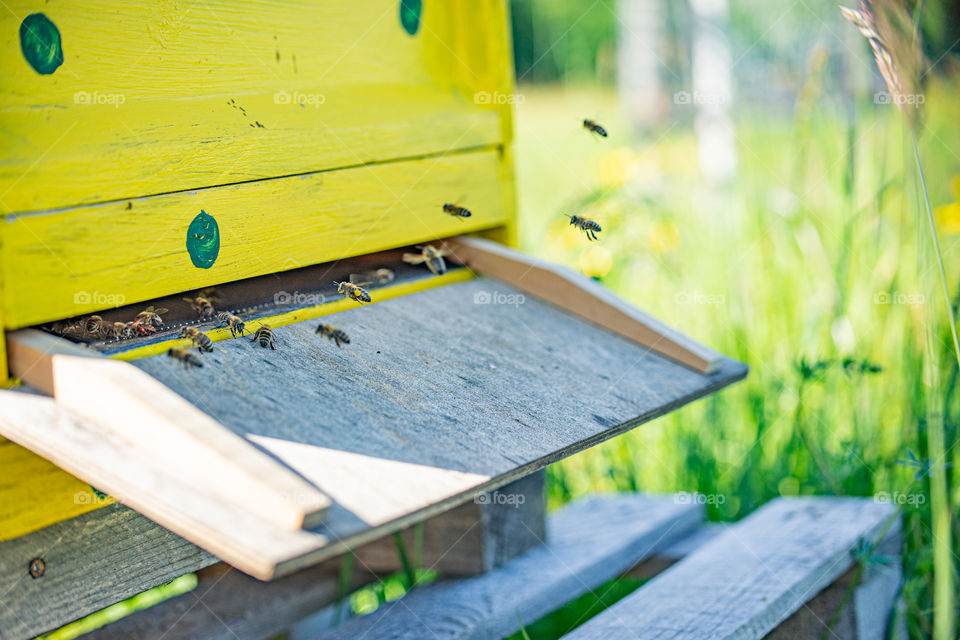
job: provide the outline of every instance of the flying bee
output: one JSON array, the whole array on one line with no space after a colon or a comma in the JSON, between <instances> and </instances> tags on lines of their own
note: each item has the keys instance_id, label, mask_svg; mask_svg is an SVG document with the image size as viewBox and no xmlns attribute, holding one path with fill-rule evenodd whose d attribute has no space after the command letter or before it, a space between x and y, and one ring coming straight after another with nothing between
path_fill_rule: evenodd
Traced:
<instances>
[{"instance_id":1,"label":"flying bee","mask_svg":"<svg viewBox=\"0 0 960 640\"><path fill-rule=\"evenodd\" d=\"M167 353L171 357L177 360L182 364L184 368L197 367L202 367L203 365L202 361L195 355L186 349L180 348L170 348Z\"/></svg>"},{"instance_id":2,"label":"flying bee","mask_svg":"<svg viewBox=\"0 0 960 640\"><path fill-rule=\"evenodd\" d=\"M151 305L137 315L135 319L137 321L142 321L149 325L160 329L164 324L161 315L167 313L169 309L163 308L155 308Z\"/></svg>"},{"instance_id":3,"label":"flying bee","mask_svg":"<svg viewBox=\"0 0 960 640\"><path fill-rule=\"evenodd\" d=\"M198 314L202 318L211 318L215 315L215 311L209 299L208 298L198 294L196 298L188 298L184 297L183 300L188 302Z\"/></svg>"},{"instance_id":4,"label":"flying bee","mask_svg":"<svg viewBox=\"0 0 960 640\"><path fill-rule=\"evenodd\" d=\"M395 277L395 273L391 269L385 268L380 268L373 271L369 271L358 274L350 274L350 283L355 284L368 284L385 285L394 281Z\"/></svg>"},{"instance_id":5,"label":"flying bee","mask_svg":"<svg viewBox=\"0 0 960 640\"><path fill-rule=\"evenodd\" d=\"M216 317L219 322L218 327L229 327L232 336L237 337L238 333L241 337L245 331L245 324L241 318L228 312L219 312Z\"/></svg>"},{"instance_id":6,"label":"flying bee","mask_svg":"<svg viewBox=\"0 0 960 640\"><path fill-rule=\"evenodd\" d=\"M442 208L444 212L449 214L462 220L463 219L471 217L472 212L464 207L454 203L445 203Z\"/></svg>"},{"instance_id":7,"label":"flying bee","mask_svg":"<svg viewBox=\"0 0 960 640\"><path fill-rule=\"evenodd\" d=\"M370 295L367 291L357 284L349 282L334 282L337 286L337 292L348 298L360 303L368 303L372 300ZM370 284L365 282L363 284Z\"/></svg>"},{"instance_id":8,"label":"flying bee","mask_svg":"<svg viewBox=\"0 0 960 640\"><path fill-rule=\"evenodd\" d=\"M337 347L342 347L342 343L349 344L350 340L345 332L330 325L325 324L321 324L316 328L316 333L333 341Z\"/></svg>"},{"instance_id":9,"label":"flying bee","mask_svg":"<svg viewBox=\"0 0 960 640\"><path fill-rule=\"evenodd\" d=\"M583 119L583 127L590 132L604 138L608 137L608 134L604 127L603 127L598 123L593 120L589 119Z\"/></svg>"},{"instance_id":10,"label":"flying bee","mask_svg":"<svg viewBox=\"0 0 960 640\"><path fill-rule=\"evenodd\" d=\"M201 352L209 352L213 351L213 343L211 338L194 327L183 327L180 332L179 336L182 338L190 339Z\"/></svg>"},{"instance_id":11,"label":"flying bee","mask_svg":"<svg viewBox=\"0 0 960 640\"><path fill-rule=\"evenodd\" d=\"M593 241L598 239L595 233L602 231L601 226L596 222L580 216L566 214L570 220L570 224L584 231L589 240Z\"/></svg>"},{"instance_id":12,"label":"flying bee","mask_svg":"<svg viewBox=\"0 0 960 640\"><path fill-rule=\"evenodd\" d=\"M261 347L266 348L268 345L271 349L276 350L275 339L272 329L268 324L261 324L253 335L252 342L259 343Z\"/></svg>"},{"instance_id":13,"label":"flying bee","mask_svg":"<svg viewBox=\"0 0 960 640\"><path fill-rule=\"evenodd\" d=\"M416 247L421 250L421 254L403 253L403 261L410 264L420 264L425 263L432 273L436 275L443 275L447 269L446 264L443 258L449 252L445 249L437 249L430 245Z\"/></svg>"}]
</instances>

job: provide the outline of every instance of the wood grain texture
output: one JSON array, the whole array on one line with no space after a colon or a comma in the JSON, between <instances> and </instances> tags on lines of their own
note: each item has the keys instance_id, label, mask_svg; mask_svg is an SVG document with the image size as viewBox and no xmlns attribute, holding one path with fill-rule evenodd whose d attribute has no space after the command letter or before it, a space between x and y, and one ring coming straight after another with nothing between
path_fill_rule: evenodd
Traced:
<instances>
[{"instance_id":1,"label":"wood grain texture","mask_svg":"<svg viewBox=\"0 0 960 640\"><path fill-rule=\"evenodd\" d=\"M23 537L0 543L0 634L4 639L27 638L56 627L186 573L217 562L214 557L134 512L120 505L112 505L56 524ZM26 569L33 558L42 558L47 566L40 578L32 578Z\"/></svg>"},{"instance_id":2,"label":"wood grain texture","mask_svg":"<svg viewBox=\"0 0 960 640\"><path fill-rule=\"evenodd\" d=\"M506 111L501 104L474 99L478 91L508 93L511 63L505 1L427 3L419 31L411 37L400 24L397 0L359 0L348 5L296 2L183 1L152 6L94 0L52 6L40 0L15 0L0 18L0 59L6 72L0 82L0 141L7 160L0 165L0 193L5 211L37 210L199 188L503 143ZM63 44L64 64L51 75L39 75L25 62L17 35L22 19L41 11L59 28Z\"/></svg>"},{"instance_id":3,"label":"wood grain texture","mask_svg":"<svg viewBox=\"0 0 960 640\"><path fill-rule=\"evenodd\" d=\"M6 351L8 355L10 371L13 376L25 382L35 389L45 394L54 395L54 375L55 361L65 357L85 358L83 357L102 358L95 350L39 330L29 329L6 333Z\"/></svg>"},{"instance_id":4,"label":"wood grain texture","mask_svg":"<svg viewBox=\"0 0 960 640\"><path fill-rule=\"evenodd\" d=\"M225 186L30 215L10 216L0 222L4 246L0 261L4 276L3 303L7 328L17 328L252 277L413 244L455 234L502 226L513 218L498 152L488 150ZM219 256L210 268L195 268L186 246L188 226L202 210L215 218L220 229ZM467 193L474 215L465 222L442 212L442 204Z\"/></svg>"},{"instance_id":5,"label":"wood grain texture","mask_svg":"<svg viewBox=\"0 0 960 640\"><path fill-rule=\"evenodd\" d=\"M892 507L868 499L824 497L777 499L738 523L624 599L564 637L573 640L619 637L644 639L761 638L843 574L853 563L852 551L864 540L873 541L894 512ZM897 523L891 533L900 531Z\"/></svg>"},{"instance_id":6,"label":"wood grain texture","mask_svg":"<svg viewBox=\"0 0 960 640\"><path fill-rule=\"evenodd\" d=\"M480 273L503 281L517 288L637 342L655 351L702 372L709 373L715 370L723 360L721 354L701 344L624 301L595 281L571 269L532 257L489 240L464 236L449 240L446 245L452 250L454 259Z\"/></svg>"},{"instance_id":7,"label":"wood grain texture","mask_svg":"<svg viewBox=\"0 0 960 640\"><path fill-rule=\"evenodd\" d=\"M319 636L318 640L334 640L363 637L370 640L434 638L438 640L502 638L517 629L518 618L527 624L599 585L697 527L704 516L699 505L680 504L671 497L624 496L591 498L566 507L549 517L547 544L533 549L493 572L472 578L443 582L414 591L399 601L385 605L370 615L354 619Z\"/></svg>"}]
</instances>

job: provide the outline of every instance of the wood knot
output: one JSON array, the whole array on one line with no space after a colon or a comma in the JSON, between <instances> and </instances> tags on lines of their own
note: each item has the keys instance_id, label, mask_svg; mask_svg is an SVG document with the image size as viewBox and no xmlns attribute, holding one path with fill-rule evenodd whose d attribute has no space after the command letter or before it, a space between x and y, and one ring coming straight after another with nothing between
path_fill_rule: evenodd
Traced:
<instances>
[{"instance_id":1,"label":"wood knot","mask_svg":"<svg viewBox=\"0 0 960 640\"><path fill-rule=\"evenodd\" d=\"M45 561L41 558L37 557L30 560L28 570L31 577L35 579L40 577L44 574L45 570Z\"/></svg>"}]
</instances>

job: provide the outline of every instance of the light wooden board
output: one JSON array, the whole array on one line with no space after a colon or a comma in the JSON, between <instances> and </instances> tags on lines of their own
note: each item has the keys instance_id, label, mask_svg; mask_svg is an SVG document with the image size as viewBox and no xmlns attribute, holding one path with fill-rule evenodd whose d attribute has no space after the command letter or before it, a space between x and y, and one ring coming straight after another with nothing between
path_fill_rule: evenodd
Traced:
<instances>
[{"instance_id":1,"label":"light wooden board","mask_svg":"<svg viewBox=\"0 0 960 640\"><path fill-rule=\"evenodd\" d=\"M11 216L0 222L4 248L0 256L0 270L4 275L3 303L7 328L17 328L233 281L417 243L454 234L502 226L512 219L512 193L504 185L505 170L496 151L487 150L205 189L33 215ZM219 253L210 268L195 268L187 248L188 227L201 210L216 219L220 237ZM443 203L456 199L467 192L474 215L465 222L442 212Z\"/></svg>"},{"instance_id":2,"label":"light wooden board","mask_svg":"<svg viewBox=\"0 0 960 640\"><path fill-rule=\"evenodd\" d=\"M625 637L643 639L761 638L843 574L853 565L852 553L864 539L873 543L894 511L892 506L861 498L820 498L779 499L765 506L624 599L564 637L573 640ZM899 531L899 521L890 532Z\"/></svg>"},{"instance_id":3,"label":"light wooden board","mask_svg":"<svg viewBox=\"0 0 960 640\"><path fill-rule=\"evenodd\" d=\"M179 576L217 562L214 557L134 512L120 505L112 505L53 525L26 536L0 543L0 629L4 638L27 638L56 627ZM28 572L29 562L35 558L43 559L47 568L40 578L32 578Z\"/></svg>"},{"instance_id":4,"label":"light wooden board","mask_svg":"<svg viewBox=\"0 0 960 640\"><path fill-rule=\"evenodd\" d=\"M511 62L505 0L425 2L419 31L411 36L400 24L399 0L358 0L349 4L267 0L255 3L232 0L163 2L158 5L90 0L52 5L41 0L14 0L0 14L0 56L5 72L0 81L0 144L6 152L0 167L0 199L4 212L44 209L226 184L501 143L509 127L503 103L474 99L477 92L508 94ZM19 29L24 17L42 11L60 31L64 62L51 74L43 76L30 67L20 49Z\"/></svg>"},{"instance_id":5,"label":"light wooden board","mask_svg":"<svg viewBox=\"0 0 960 640\"><path fill-rule=\"evenodd\" d=\"M399 601L383 606L371 615L351 620L319 636L318 640L430 638L437 640L502 638L518 628L518 618L528 624L597 586L698 527L703 517L702 506L679 503L671 497L624 496L598 497L575 503L549 517L547 542L493 572L471 578L441 583L414 591Z\"/></svg>"}]
</instances>

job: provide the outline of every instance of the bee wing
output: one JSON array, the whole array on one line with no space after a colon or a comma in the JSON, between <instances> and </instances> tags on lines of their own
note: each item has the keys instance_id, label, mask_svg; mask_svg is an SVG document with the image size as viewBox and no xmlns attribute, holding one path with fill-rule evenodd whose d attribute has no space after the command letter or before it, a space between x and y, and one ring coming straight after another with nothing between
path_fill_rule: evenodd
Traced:
<instances>
[{"instance_id":1,"label":"bee wing","mask_svg":"<svg viewBox=\"0 0 960 640\"><path fill-rule=\"evenodd\" d=\"M402 257L403 261L409 264L422 264L426 259L422 254L404 253Z\"/></svg>"},{"instance_id":2,"label":"bee wing","mask_svg":"<svg viewBox=\"0 0 960 640\"><path fill-rule=\"evenodd\" d=\"M370 281L365 281L361 282L351 283L352 284L359 288L361 287L368 286L373 283Z\"/></svg>"},{"instance_id":3,"label":"bee wing","mask_svg":"<svg viewBox=\"0 0 960 640\"><path fill-rule=\"evenodd\" d=\"M153 312L159 315L166 314L169 310L165 308L155 308L157 309L153 309Z\"/></svg>"},{"instance_id":4,"label":"bee wing","mask_svg":"<svg viewBox=\"0 0 960 640\"><path fill-rule=\"evenodd\" d=\"M369 273L357 274L353 273L349 275L349 284L359 284L371 275Z\"/></svg>"},{"instance_id":5,"label":"bee wing","mask_svg":"<svg viewBox=\"0 0 960 640\"><path fill-rule=\"evenodd\" d=\"M194 303L194 299L192 298L183 297L182 300L187 302L191 304L192 306Z\"/></svg>"}]
</instances>

